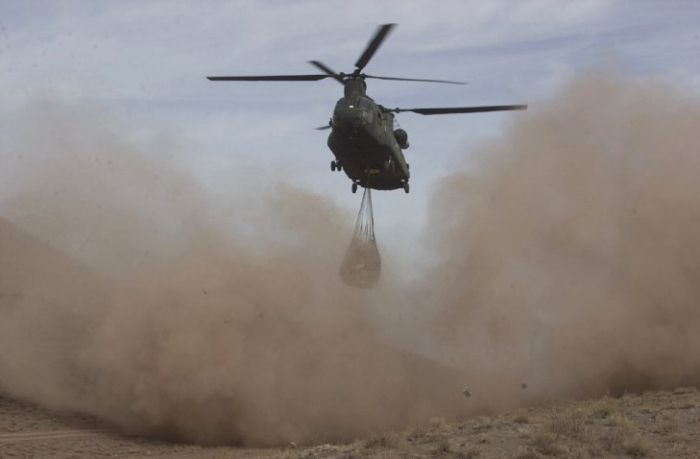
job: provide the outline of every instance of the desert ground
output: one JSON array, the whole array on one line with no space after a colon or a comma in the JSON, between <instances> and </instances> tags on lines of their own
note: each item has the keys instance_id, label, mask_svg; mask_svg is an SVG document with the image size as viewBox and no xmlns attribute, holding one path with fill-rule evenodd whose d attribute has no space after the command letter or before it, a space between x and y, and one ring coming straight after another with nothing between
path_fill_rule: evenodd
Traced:
<instances>
[{"instance_id":1,"label":"desert ground","mask_svg":"<svg viewBox=\"0 0 700 459\"><path fill-rule=\"evenodd\" d=\"M397 457L414 458L442 457L451 458L511 458L529 459L551 457L574 458L619 457L700 458L700 392L694 388L679 388L672 391L660 391L579 401L554 401L544 406L522 409L491 417L484 416L453 423L438 418L401 432L378 432L375 436L344 444L327 444L300 448L292 443L285 447L262 449L241 448L233 446L206 447L127 436L105 423L79 414L52 411L6 397L0 398L0 458L146 457L157 458L175 457L190 458L360 458L364 457L385 458Z\"/></svg>"}]
</instances>

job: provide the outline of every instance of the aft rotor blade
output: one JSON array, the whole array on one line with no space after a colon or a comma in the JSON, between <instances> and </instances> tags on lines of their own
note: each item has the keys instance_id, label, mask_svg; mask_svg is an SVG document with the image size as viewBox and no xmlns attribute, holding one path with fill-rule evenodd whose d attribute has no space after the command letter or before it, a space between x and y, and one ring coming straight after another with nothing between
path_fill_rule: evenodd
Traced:
<instances>
[{"instance_id":1,"label":"aft rotor blade","mask_svg":"<svg viewBox=\"0 0 700 459\"><path fill-rule=\"evenodd\" d=\"M397 24L385 24L380 26L362 54L355 64L357 68L357 72L361 71L367 64L390 32Z\"/></svg>"},{"instance_id":2,"label":"aft rotor blade","mask_svg":"<svg viewBox=\"0 0 700 459\"><path fill-rule=\"evenodd\" d=\"M330 77L330 75L322 74L311 74L307 75L275 75L253 76L210 76L206 78L211 81L316 81Z\"/></svg>"},{"instance_id":3,"label":"aft rotor blade","mask_svg":"<svg viewBox=\"0 0 700 459\"><path fill-rule=\"evenodd\" d=\"M314 128L317 130L326 130L331 128L332 126L329 124L326 125Z\"/></svg>"},{"instance_id":4,"label":"aft rotor blade","mask_svg":"<svg viewBox=\"0 0 700 459\"><path fill-rule=\"evenodd\" d=\"M460 107L423 108L402 109L398 108L390 110L389 111L397 113L404 112L412 112L424 115L452 114L486 112L521 110L526 110L528 106L526 105L497 105L493 106L482 106Z\"/></svg>"},{"instance_id":5,"label":"aft rotor blade","mask_svg":"<svg viewBox=\"0 0 700 459\"><path fill-rule=\"evenodd\" d=\"M365 78L385 80L408 81L419 82L444 83L449 84L464 85L469 84L465 82L453 81L449 80L429 79L401 78L403 77L391 77L368 75L364 75Z\"/></svg>"},{"instance_id":6,"label":"aft rotor blade","mask_svg":"<svg viewBox=\"0 0 700 459\"><path fill-rule=\"evenodd\" d=\"M324 72L328 75L332 77L336 80L342 84L344 84L342 76L321 62L313 60L308 62Z\"/></svg>"}]
</instances>

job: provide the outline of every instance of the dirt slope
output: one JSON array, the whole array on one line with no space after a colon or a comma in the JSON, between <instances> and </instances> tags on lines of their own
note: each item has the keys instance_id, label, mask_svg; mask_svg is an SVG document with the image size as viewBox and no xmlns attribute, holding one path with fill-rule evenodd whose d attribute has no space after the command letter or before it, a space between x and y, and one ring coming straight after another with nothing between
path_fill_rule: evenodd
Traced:
<instances>
[{"instance_id":1,"label":"dirt slope","mask_svg":"<svg viewBox=\"0 0 700 459\"><path fill-rule=\"evenodd\" d=\"M439 457L464 458L515 458L526 459L552 457L572 458L619 457L700 458L700 392L693 388L681 388L676 390L574 402L553 402L549 405L507 413L494 417L481 417L451 424L438 419L402 432L382 432L373 437L344 445L323 445L307 448L297 448L292 444L285 448L267 449L243 449L231 447L204 447L163 442L124 436L111 430L109 426L87 417L45 410L32 405L7 398L0 398L0 457L157 457L222 458L226 457L261 458L388 458L397 457L416 458Z\"/></svg>"},{"instance_id":2,"label":"dirt slope","mask_svg":"<svg viewBox=\"0 0 700 459\"><path fill-rule=\"evenodd\" d=\"M671 392L651 392L640 395L626 395L620 398L607 398L574 402L554 402L545 406L517 411L494 417L481 417L452 425L436 419L431 425L400 433L384 434L357 444L355 451L359 456L380 457L429 457L438 456L464 458L472 457L487 458L517 457L522 459L544 457L586 458L593 457L651 457L700 458L700 395L696 389L679 388Z\"/></svg>"}]
</instances>

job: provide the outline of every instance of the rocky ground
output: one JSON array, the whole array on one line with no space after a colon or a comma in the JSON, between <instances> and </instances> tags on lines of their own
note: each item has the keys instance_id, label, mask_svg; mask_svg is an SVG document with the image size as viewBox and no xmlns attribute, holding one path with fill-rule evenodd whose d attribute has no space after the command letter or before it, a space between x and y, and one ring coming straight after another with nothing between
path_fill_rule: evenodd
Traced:
<instances>
[{"instance_id":1,"label":"rocky ground","mask_svg":"<svg viewBox=\"0 0 700 459\"><path fill-rule=\"evenodd\" d=\"M324 445L302 448L292 444L276 449L246 449L230 447L204 447L123 436L108 426L86 416L54 412L5 397L0 398L0 458L41 457L52 458L101 457L266 458L270 457L297 458L420 458L435 457L458 458L509 458L530 459L551 457L572 458L616 457L700 458L700 392L692 387L673 390L574 402L559 402L544 406L519 410L493 417L480 417L458 423L448 423L440 418L401 432L382 432L373 437L342 445Z\"/></svg>"}]
</instances>

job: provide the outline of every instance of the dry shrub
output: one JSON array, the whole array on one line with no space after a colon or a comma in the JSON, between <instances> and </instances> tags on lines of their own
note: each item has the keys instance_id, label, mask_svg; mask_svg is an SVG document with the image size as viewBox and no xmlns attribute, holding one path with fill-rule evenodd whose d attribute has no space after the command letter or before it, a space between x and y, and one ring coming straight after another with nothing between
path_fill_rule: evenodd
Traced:
<instances>
[{"instance_id":1,"label":"dry shrub","mask_svg":"<svg viewBox=\"0 0 700 459\"><path fill-rule=\"evenodd\" d=\"M557 413L549 425L549 430L555 434L575 439L580 439L584 436L586 431L585 420L585 415L582 411L575 409L568 409L561 413Z\"/></svg>"},{"instance_id":2,"label":"dry shrub","mask_svg":"<svg viewBox=\"0 0 700 459\"><path fill-rule=\"evenodd\" d=\"M602 447L607 451L614 454L624 454L635 457L646 457L651 453L652 449L649 442L641 436L638 430L630 420L621 415L617 415L610 419L611 422L607 425L599 440Z\"/></svg>"},{"instance_id":3,"label":"dry shrub","mask_svg":"<svg viewBox=\"0 0 700 459\"><path fill-rule=\"evenodd\" d=\"M399 436L395 433L382 433L373 436L363 442L363 446L368 449L383 448L383 449L395 447L399 441Z\"/></svg>"},{"instance_id":4,"label":"dry shrub","mask_svg":"<svg viewBox=\"0 0 700 459\"><path fill-rule=\"evenodd\" d=\"M558 443L559 439L557 435L545 432L540 432L535 435L531 441L531 445L536 449L536 451L547 456L560 456L565 452L564 448Z\"/></svg>"},{"instance_id":5,"label":"dry shrub","mask_svg":"<svg viewBox=\"0 0 700 459\"><path fill-rule=\"evenodd\" d=\"M605 397L597 400L592 400L587 402L587 410L590 416L597 419L607 419L615 413L617 408L615 400L614 400L609 397Z\"/></svg>"},{"instance_id":6,"label":"dry shrub","mask_svg":"<svg viewBox=\"0 0 700 459\"><path fill-rule=\"evenodd\" d=\"M481 450L480 450L476 448L469 448L471 449L460 451L458 451L451 456L454 459L474 459L478 458L481 454Z\"/></svg>"},{"instance_id":7,"label":"dry shrub","mask_svg":"<svg viewBox=\"0 0 700 459\"><path fill-rule=\"evenodd\" d=\"M541 456L535 452L531 450L529 450L519 454L514 458L517 459L541 459Z\"/></svg>"},{"instance_id":8,"label":"dry shrub","mask_svg":"<svg viewBox=\"0 0 700 459\"><path fill-rule=\"evenodd\" d=\"M656 419L655 425L656 427L655 432L661 434L666 435L678 432L680 428L680 424L677 415L673 413L666 412L661 415L660 419Z\"/></svg>"}]
</instances>

